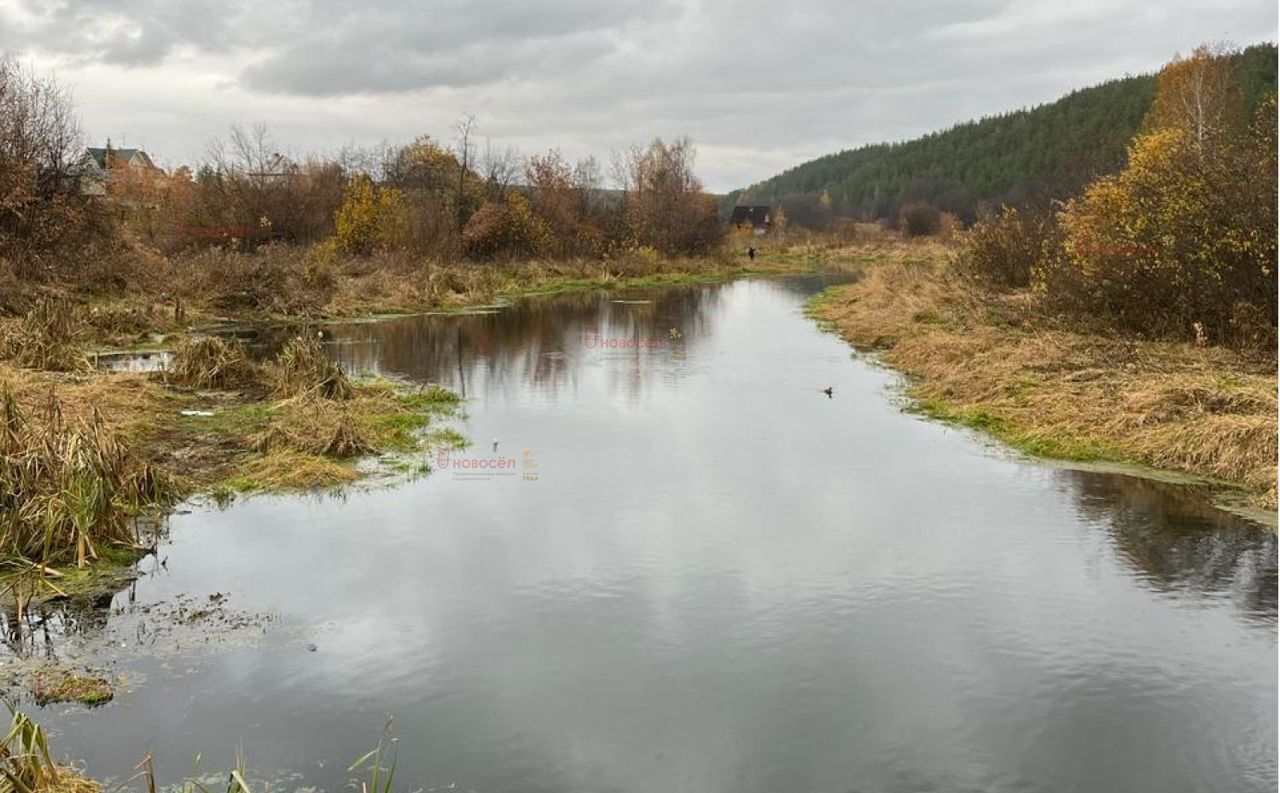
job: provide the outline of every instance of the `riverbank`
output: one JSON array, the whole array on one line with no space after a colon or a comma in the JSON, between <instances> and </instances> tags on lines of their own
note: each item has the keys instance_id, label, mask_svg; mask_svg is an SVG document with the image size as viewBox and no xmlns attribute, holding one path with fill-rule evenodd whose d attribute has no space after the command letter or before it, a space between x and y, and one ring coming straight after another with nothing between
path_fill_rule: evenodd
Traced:
<instances>
[{"instance_id":1,"label":"riverbank","mask_svg":"<svg viewBox=\"0 0 1280 793\"><path fill-rule=\"evenodd\" d=\"M41 422L47 405L54 405L66 427L84 427L95 421L173 485L173 499L206 492L220 498L244 492L303 490L353 482L378 468L360 466L361 459L373 456L394 463L397 471L408 470L396 456L409 457L429 443L461 443L460 437L443 427L429 429L435 420L455 412L459 399L445 388L415 387L382 379L355 378L339 400L304 392L283 394L255 381L196 386L174 383L162 374L96 371L56 372L22 369L0 362L0 385L15 401L27 421Z\"/></svg>"},{"instance_id":2,"label":"riverbank","mask_svg":"<svg viewBox=\"0 0 1280 793\"><path fill-rule=\"evenodd\" d=\"M212 337L180 341L163 372L115 373L73 365L70 371L31 370L0 362L0 592L8 639L18 643L29 615L54 600L85 604L107 599L137 577L135 562L158 549L166 533L166 517L186 498L206 496L223 505L243 493L319 491L366 479L398 481L427 473L430 449L464 447L467 440L447 423L461 409L458 396L442 387L351 376L331 361L314 337L290 339L273 360L252 361L238 342ZM111 698L113 683L98 670L61 662L27 663L8 664L0 685L31 691L37 702L71 700L93 705Z\"/></svg>"},{"instance_id":3,"label":"riverbank","mask_svg":"<svg viewBox=\"0 0 1280 793\"><path fill-rule=\"evenodd\" d=\"M901 263L869 269L859 282L830 290L811 304L810 312L858 349L880 351L884 362L909 376L908 396L922 413L979 430L1032 455L1076 461L1131 463L1176 471L1238 487L1250 505L1274 511L1276 504L1277 373L1274 357L1244 354L1223 348L1105 337L1076 332L1039 313L1030 293L997 295L975 289L950 273L946 264L938 263Z\"/></svg>"},{"instance_id":4,"label":"riverbank","mask_svg":"<svg viewBox=\"0 0 1280 793\"><path fill-rule=\"evenodd\" d=\"M426 425L452 405L440 388L419 394L385 381L357 383L339 411L279 398L254 377L236 379L223 372L213 384L200 379L201 368L240 365L234 361L186 362L196 379L181 383L161 371L148 374L103 371L92 364L98 357L144 350L154 356L169 356L227 325L285 324L310 337L317 322L367 319L439 311L460 311L515 299L603 289L657 288L721 282L749 275L780 275L855 267L850 251L829 246L763 248L756 260L727 253L701 258L662 258L637 254L614 260L512 263L497 265L419 261L395 255L337 259L311 248L268 248L252 255L212 251L197 259L152 261L147 277L130 279L135 287L110 296L80 296L73 290L45 290L22 298L30 307L24 316L0 320L0 383L26 413L37 414L42 401L53 398L72 425L83 425L96 414L149 464L178 482L178 498L201 492L224 497L240 492L301 490L349 483L368 474L367 457L381 457L397 471L415 473L424 467L408 458L424 444L462 444L456 433L425 431ZM893 249L916 250L927 243L880 240L871 254L892 261ZM356 426L360 442L346 443L330 438ZM288 438L292 432L294 444L270 449L270 438ZM301 444L296 436L298 426L309 427L313 438ZM140 288L153 280L166 283L168 288ZM243 352L223 349L222 356L243 357Z\"/></svg>"},{"instance_id":5,"label":"riverbank","mask_svg":"<svg viewBox=\"0 0 1280 793\"><path fill-rule=\"evenodd\" d=\"M205 771L230 767L239 740L251 747L252 786L343 790L349 767L392 713L402 753L397 779L412 789L593 788L599 763L567 766L555 750L566 736L594 736L618 707L618 663L627 680L674 679L643 703L655 719L721 712L725 653L754 659L728 694L743 702L763 686L788 693L812 685L815 669L832 671L799 707L867 744L835 775L871 779L902 731L874 734L841 716L928 691L911 711L910 729L955 732L930 717L939 690L960 723L1033 724L1081 690L1080 668L1095 671L1090 690L1121 679L1133 685L1119 712L1096 713L1091 730L1116 725L1120 756L1146 758L1166 789L1188 774L1210 783L1235 767L1231 746L1259 759L1274 729L1255 705L1273 652L1274 536L1204 503L1191 488L1011 461L967 437L899 413L885 397L898 377L861 360L800 312L824 278L808 277L630 294L594 294L525 302L468 317L429 316L322 328L341 360L465 390L476 449L450 461L488 456L492 437L521 470L510 476L479 477L453 464L403 488L353 488L342 496L240 498L228 508L186 504L135 585L97 603L52 603L30 615L17 653L66 659L115 686L113 700L93 712L74 704L37 708L28 692L12 698L59 737L58 749L112 788L130 776L142 750L154 752L158 779L178 785L202 751ZM1068 789L1079 782L1061 769L1088 768L1087 751L1026 771L1016 750L973 785L990 788L1020 772ZM673 326L682 336L658 347L613 354L586 343L584 327L604 338L665 338ZM1172 746L1158 728L1190 709L1231 730L1203 730ZM1008 654L1019 664L1007 675L983 677L990 660L962 650L974 645L1041 650ZM1153 663L1184 657L1180 700L1148 679ZM932 664L931 648L957 624L974 628L946 668ZM349 705L364 715L338 721L323 741L295 730ZM492 722L493 691L535 707L513 722ZM588 690L592 707L546 728L555 703ZM671 764L662 760L617 778L641 789ZM746 619L740 588L722 585L725 578L763 582ZM763 721L750 712L705 730L734 734ZM787 777L802 778L813 757L802 751L784 758ZM744 769L732 756L698 773L725 779ZM605 737L623 750L647 736L645 716L635 731ZM650 602L655 591L671 622L626 605ZM752 779L777 777L777 765L766 760L744 770ZM667 647L658 671L634 648ZM535 754L506 752L514 728ZM788 723L781 723L760 745L785 745ZM1187 769L1175 761L1187 752L1213 761ZM1148 775L1146 766L1115 781L1119 790ZM954 690L956 679L984 681L977 690ZM521 659L520 676L495 659ZM527 448L536 480L523 476Z\"/></svg>"},{"instance_id":6,"label":"riverbank","mask_svg":"<svg viewBox=\"0 0 1280 793\"><path fill-rule=\"evenodd\" d=\"M849 262L848 251L815 247L766 249L752 261L742 252L722 251L706 257L667 258L639 252L603 259L514 261L502 263L443 262L397 254L379 254L363 257L341 256L317 247L266 247L252 254L212 250L189 256L137 262L119 278L127 288L102 291L71 284L16 288L3 295L11 313L22 313L42 297L53 295L86 307L93 342L103 348L143 345L153 333L174 333L205 324L313 321L466 309L519 298L598 289L662 287L721 282L742 276L791 274Z\"/></svg>"},{"instance_id":7,"label":"riverbank","mask_svg":"<svg viewBox=\"0 0 1280 793\"><path fill-rule=\"evenodd\" d=\"M814 269L819 257L751 261L723 255L704 259L629 259L625 262L517 263L499 267L413 263L397 258L350 259L340 276L319 277L311 249L218 257L196 275L175 273L170 292L127 290L108 299L46 290L28 297L25 314L0 321L0 383L9 413L6 455L22 463L8 466L14 525L1 536L0 561L21 560L24 572L90 563L106 557L109 548L145 546L124 527L127 518L145 513L162 514L173 504L197 494L224 501L241 493L301 491L345 485L372 475L417 476L429 470L426 451L444 446L459 449L467 440L441 420L459 410L457 397L443 388L354 377L332 363L317 340L314 322L462 309L523 296L540 296L604 288L647 288L723 281L745 274L782 274ZM258 325L283 322L295 337L272 360L256 361L218 323ZM129 368L128 350L147 349L149 372L107 371L97 365L104 360ZM98 482L102 496L68 499L62 495L85 481ZM52 546L19 526L46 525ZM285 288L306 281L312 290ZM280 294L293 303L270 302Z\"/></svg>"}]
</instances>

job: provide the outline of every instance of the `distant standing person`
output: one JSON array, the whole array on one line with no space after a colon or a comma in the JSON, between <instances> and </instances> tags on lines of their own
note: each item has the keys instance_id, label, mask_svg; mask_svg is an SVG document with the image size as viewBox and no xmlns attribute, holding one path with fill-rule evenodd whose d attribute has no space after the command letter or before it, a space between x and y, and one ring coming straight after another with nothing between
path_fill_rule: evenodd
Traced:
<instances>
[{"instance_id":1,"label":"distant standing person","mask_svg":"<svg viewBox=\"0 0 1280 793\"><path fill-rule=\"evenodd\" d=\"M748 254L749 260L754 261L756 257L756 249L753 247L749 247Z\"/></svg>"}]
</instances>

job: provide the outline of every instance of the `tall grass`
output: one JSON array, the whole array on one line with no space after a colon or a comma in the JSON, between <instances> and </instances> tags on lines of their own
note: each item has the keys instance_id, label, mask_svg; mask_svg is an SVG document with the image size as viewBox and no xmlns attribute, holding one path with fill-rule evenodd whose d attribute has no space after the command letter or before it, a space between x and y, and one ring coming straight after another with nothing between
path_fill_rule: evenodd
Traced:
<instances>
[{"instance_id":1,"label":"tall grass","mask_svg":"<svg viewBox=\"0 0 1280 793\"><path fill-rule=\"evenodd\" d=\"M104 545L136 547L140 544L127 519L150 507L170 503L174 490L168 479L134 453L106 424L96 408L88 421L72 425L64 419L59 401L51 392L41 412L31 417L20 408L11 391L0 392L0 557L12 562L49 566L73 562L80 567L98 558Z\"/></svg>"},{"instance_id":2,"label":"tall grass","mask_svg":"<svg viewBox=\"0 0 1280 793\"><path fill-rule=\"evenodd\" d=\"M232 389L255 385L260 379L257 367L250 361L242 344L237 340L227 340L213 335L184 340L178 344L163 373L165 383L200 389Z\"/></svg>"},{"instance_id":3,"label":"tall grass","mask_svg":"<svg viewBox=\"0 0 1280 793\"><path fill-rule=\"evenodd\" d=\"M10 728L0 744L0 793L99 793L99 785L79 774L76 770L53 761L47 736L43 729L26 715L10 707L12 718ZM364 754L348 767L348 773L364 773L368 777L359 781L361 793L393 793L398 754L389 736L392 722L389 718L376 747ZM119 784L116 790L124 789L135 782L142 782L149 793L158 793L160 789L189 793L215 793L215 788L207 784L200 770L201 756L197 755L192 775L177 786L162 788L157 779L153 754L148 753L135 767L134 775ZM237 750L235 765L227 772L225 786L216 786L227 793L254 793L249 781L249 772L243 748Z\"/></svg>"},{"instance_id":4,"label":"tall grass","mask_svg":"<svg viewBox=\"0 0 1280 793\"><path fill-rule=\"evenodd\" d=\"M351 764L347 770L350 774L364 769L368 773L369 779L361 782L361 793L392 793L398 758L394 746L388 748L390 730L392 722L389 718L377 746Z\"/></svg>"},{"instance_id":5,"label":"tall grass","mask_svg":"<svg viewBox=\"0 0 1280 793\"><path fill-rule=\"evenodd\" d=\"M73 769L59 765L53 761L45 731L23 713L10 708L12 716L9 729L0 743L0 793L96 793L100 786L76 773Z\"/></svg>"},{"instance_id":6,"label":"tall grass","mask_svg":"<svg viewBox=\"0 0 1280 793\"><path fill-rule=\"evenodd\" d=\"M84 328L74 306L67 300L45 296L39 299L16 326L8 328L0 339L0 354L23 367L56 371L73 371L89 368L88 359L77 346Z\"/></svg>"},{"instance_id":7,"label":"tall grass","mask_svg":"<svg viewBox=\"0 0 1280 793\"><path fill-rule=\"evenodd\" d=\"M289 341L280 352L272 369L276 395L284 397L295 397L308 396L331 400L348 400L355 394L354 384L338 364L328 357L319 341L310 337L298 336Z\"/></svg>"}]
</instances>

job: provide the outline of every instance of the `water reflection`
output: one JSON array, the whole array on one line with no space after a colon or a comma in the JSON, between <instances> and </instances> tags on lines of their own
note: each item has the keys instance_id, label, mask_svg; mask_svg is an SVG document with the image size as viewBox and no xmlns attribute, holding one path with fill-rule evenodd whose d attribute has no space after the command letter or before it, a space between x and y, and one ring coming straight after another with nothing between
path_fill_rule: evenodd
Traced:
<instances>
[{"instance_id":1,"label":"water reflection","mask_svg":"<svg viewBox=\"0 0 1280 793\"><path fill-rule=\"evenodd\" d=\"M1121 558L1127 562L1154 588L1173 593L1188 592L1200 595L1218 595L1229 599L1247 616L1275 622L1277 610L1277 546L1275 534L1261 526L1213 506L1205 488L1136 477L1065 469L1055 472L1056 479L1076 498L1081 515L1105 530Z\"/></svg>"},{"instance_id":2,"label":"water reflection","mask_svg":"<svg viewBox=\"0 0 1280 793\"><path fill-rule=\"evenodd\" d=\"M169 363L173 353L163 350L144 351L126 351L97 353L93 354L93 362L95 367L114 372L145 373L162 371Z\"/></svg>"},{"instance_id":3,"label":"water reflection","mask_svg":"<svg viewBox=\"0 0 1280 793\"><path fill-rule=\"evenodd\" d=\"M349 367L457 387L469 394L465 432L487 450L489 437L536 454L541 479L476 481L443 470L394 490L355 492L342 501L263 497L176 517L167 569L153 569L83 630L147 650L118 663L147 682L98 712L42 711L68 749L104 774L127 776L140 749L153 749L166 779L181 777L198 751L210 758L242 739L259 771L297 773L286 786L343 787L345 763L371 745L389 712L397 717L405 788L588 791L958 790L1037 791L1275 789L1275 536L1211 508L1189 489L1106 474L1064 471L1013 460L962 431L902 414L888 397L896 381L802 317L801 301L816 283L741 282L731 285L620 296L593 294L517 304L494 313L324 327L330 350ZM219 648L156 661L150 636L134 638L142 612L176 600L204 613L212 597L226 593L248 610L275 610L300 640L273 626L260 646ZM19 644L20 652L58 650L60 618L43 623L52 639Z\"/></svg>"},{"instance_id":4,"label":"water reflection","mask_svg":"<svg viewBox=\"0 0 1280 793\"><path fill-rule=\"evenodd\" d=\"M129 588L130 584L122 583L117 591L105 590L97 593L60 598L27 607L20 614L15 606L7 605L0 609L0 631L6 648L12 655L24 658L42 658L46 660L58 660L62 657L61 648L67 638L76 636L89 637L100 635L107 628L117 592Z\"/></svg>"},{"instance_id":5,"label":"water reflection","mask_svg":"<svg viewBox=\"0 0 1280 793\"><path fill-rule=\"evenodd\" d=\"M610 391L634 401L640 397L652 376L672 374L673 370L650 365L654 355L682 359L701 338L706 317L717 310L719 290L710 287L647 292L642 295L588 293L547 300L526 300L503 310L472 314L423 316L329 328L333 355L352 371L399 376L422 382L436 382L452 387L467 397L485 398L531 389L553 400L574 386L580 362L609 358Z\"/></svg>"}]
</instances>

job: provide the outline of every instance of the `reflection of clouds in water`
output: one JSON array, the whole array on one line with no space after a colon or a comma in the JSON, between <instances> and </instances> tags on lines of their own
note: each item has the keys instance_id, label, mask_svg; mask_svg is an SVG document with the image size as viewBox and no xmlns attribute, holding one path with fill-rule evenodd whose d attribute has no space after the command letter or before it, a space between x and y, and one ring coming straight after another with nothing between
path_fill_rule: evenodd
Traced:
<instances>
[{"instance_id":1,"label":"reflection of clouds in water","mask_svg":"<svg viewBox=\"0 0 1280 793\"><path fill-rule=\"evenodd\" d=\"M500 436L505 450L533 449L541 481L461 481L439 473L394 490L354 494L342 503L271 497L180 517L168 575L142 581L145 598L226 590L314 627L315 654L292 648L217 657L198 685L178 682L105 714L111 724L69 744L113 761L151 740L181 775L189 750L246 733L263 765L349 759L393 712L401 728L401 779L426 786L454 781L483 790L696 790L865 789L1131 789L1138 775L1149 789L1174 790L1217 777L1226 765L1274 775L1274 758L1240 756L1274 736L1274 713L1257 693L1273 691L1274 632L1236 617L1231 569L1246 570L1250 551L1238 520L1201 526L1200 533L1222 534L1226 551L1174 550L1190 524L1176 490L1134 496L1127 479L1108 485L1005 458L954 429L902 415L884 396L893 376L850 361L847 346L800 317L799 293L787 284L756 282L685 290L647 304L616 304L595 294L531 302L495 315L419 318L344 328L332 349L350 365L468 387L477 441ZM660 334L680 326L685 360L629 349L615 357L582 344L587 329L625 339ZM309 779L331 786L342 770L308 768ZM1257 582L1240 572L1243 594Z\"/></svg>"}]
</instances>

